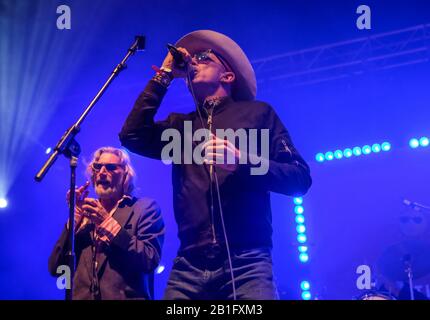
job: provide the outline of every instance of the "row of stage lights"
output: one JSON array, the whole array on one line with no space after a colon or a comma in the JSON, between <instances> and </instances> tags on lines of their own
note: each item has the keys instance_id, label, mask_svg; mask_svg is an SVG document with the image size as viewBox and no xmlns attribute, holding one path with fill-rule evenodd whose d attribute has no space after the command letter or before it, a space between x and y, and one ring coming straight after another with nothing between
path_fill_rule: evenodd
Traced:
<instances>
[{"instance_id":1,"label":"row of stage lights","mask_svg":"<svg viewBox=\"0 0 430 320\"><path fill-rule=\"evenodd\" d=\"M368 154L375 153L386 152L391 150L391 144L388 142L384 142L381 144L377 143L370 145L365 145L361 147L357 146L353 148L347 148L343 150L339 149L333 152L331 151L316 154L315 158L317 162L331 161L335 159L350 158L353 156L370 155Z\"/></svg>"},{"instance_id":2,"label":"row of stage lights","mask_svg":"<svg viewBox=\"0 0 430 320\"><path fill-rule=\"evenodd\" d=\"M306 231L305 219L304 215L303 198L301 197L294 197L294 205L295 217L297 236L299 257L299 261L304 264L308 262L309 260ZM310 286L310 282L303 280L300 285L301 289L301 296L303 300L311 300Z\"/></svg>"},{"instance_id":3,"label":"row of stage lights","mask_svg":"<svg viewBox=\"0 0 430 320\"><path fill-rule=\"evenodd\" d=\"M391 143L387 142L380 143L375 143L371 145L358 146L351 148L347 148L343 150L339 149L334 151L330 151L323 153L317 153L315 157L316 161L319 162L329 161L337 159L338 160L345 158L350 158L354 156L356 157L364 155L368 155L373 153L377 154L378 153L391 151L392 147ZM430 144L429 138L424 136L420 138L413 138L409 140L409 146L413 149L420 147L428 147Z\"/></svg>"}]
</instances>

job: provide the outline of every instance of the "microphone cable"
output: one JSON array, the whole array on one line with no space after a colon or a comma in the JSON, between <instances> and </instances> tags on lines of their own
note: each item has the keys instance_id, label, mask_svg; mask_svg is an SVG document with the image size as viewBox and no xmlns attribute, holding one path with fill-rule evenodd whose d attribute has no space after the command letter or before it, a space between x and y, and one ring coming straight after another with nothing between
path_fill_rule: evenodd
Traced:
<instances>
[{"instance_id":1,"label":"microphone cable","mask_svg":"<svg viewBox=\"0 0 430 320\"><path fill-rule=\"evenodd\" d=\"M214 209L213 205L214 201L213 190L213 182L215 182L218 204L220 212L220 217L226 248L228 261L229 263L230 275L232 283L233 300L237 300L235 278L232 263L231 253L226 229L224 221L224 217L221 200L219 185L217 174L215 168L213 164L211 164L210 167L214 169L209 171L210 181L211 204L212 228L214 228L215 221L214 218ZM189 70L189 65L187 62L186 67L186 71L188 84L202 127L206 129L197 100L195 94ZM210 141L210 137L208 134L207 141ZM211 128L209 128L209 129L212 134ZM215 230L213 230L215 237ZM212 111L213 114L213 108ZM212 119L212 113L211 116Z\"/></svg>"}]
</instances>

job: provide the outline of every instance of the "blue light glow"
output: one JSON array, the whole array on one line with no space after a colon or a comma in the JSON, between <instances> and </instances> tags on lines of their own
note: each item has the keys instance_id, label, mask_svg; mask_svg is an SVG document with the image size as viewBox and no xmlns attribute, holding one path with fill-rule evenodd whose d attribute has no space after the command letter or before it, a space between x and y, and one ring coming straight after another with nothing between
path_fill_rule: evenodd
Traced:
<instances>
[{"instance_id":1,"label":"blue light glow","mask_svg":"<svg viewBox=\"0 0 430 320\"><path fill-rule=\"evenodd\" d=\"M160 274L165 270L165 266L164 265L160 265L156 268L155 272L156 274Z\"/></svg>"},{"instance_id":2,"label":"blue light glow","mask_svg":"<svg viewBox=\"0 0 430 320\"><path fill-rule=\"evenodd\" d=\"M304 263L308 262L309 258L309 257L307 253L301 253L299 256L299 260L303 263Z\"/></svg>"},{"instance_id":3,"label":"blue light glow","mask_svg":"<svg viewBox=\"0 0 430 320\"><path fill-rule=\"evenodd\" d=\"M420 143L419 143L418 139L414 138L409 141L409 146L414 149L418 147L419 147Z\"/></svg>"},{"instance_id":4,"label":"blue light glow","mask_svg":"<svg viewBox=\"0 0 430 320\"><path fill-rule=\"evenodd\" d=\"M355 156L359 156L363 153L362 152L360 147L354 147L353 149L353 153Z\"/></svg>"},{"instance_id":5,"label":"blue light glow","mask_svg":"<svg viewBox=\"0 0 430 320\"><path fill-rule=\"evenodd\" d=\"M381 147L380 144L374 143L376 144L373 144L371 148L374 153L379 153L381 151Z\"/></svg>"},{"instance_id":6,"label":"blue light glow","mask_svg":"<svg viewBox=\"0 0 430 320\"><path fill-rule=\"evenodd\" d=\"M343 156L343 152L340 150L336 150L334 153L334 157L337 159L341 159Z\"/></svg>"},{"instance_id":7,"label":"blue light glow","mask_svg":"<svg viewBox=\"0 0 430 320\"><path fill-rule=\"evenodd\" d=\"M366 155L370 154L372 150L370 146L368 145L366 145L362 147L362 153Z\"/></svg>"},{"instance_id":8,"label":"blue light glow","mask_svg":"<svg viewBox=\"0 0 430 320\"><path fill-rule=\"evenodd\" d=\"M310 283L307 281L302 281L300 287L301 285L301 289L304 291L309 291L310 287Z\"/></svg>"},{"instance_id":9,"label":"blue light glow","mask_svg":"<svg viewBox=\"0 0 430 320\"><path fill-rule=\"evenodd\" d=\"M303 214L304 210L303 206L299 206L301 205L297 206L296 205L295 210L294 208L296 214Z\"/></svg>"},{"instance_id":10,"label":"blue light glow","mask_svg":"<svg viewBox=\"0 0 430 320\"><path fill-rule=\"evenodd\" d=\"M381 144L381 149L384 151L389 151L391 148L391 144L389 142L385 142Z\"/></svg>"},{"instance_id":11,"label":"blue light glow","mask_svg":"<svg viewBox=\"0 0 430 320\"><path fill-rule=\"evenodd\" d=\"M299 252L304 253L308 251L308 247L306 246L299 246L298 249Z\"/></svg>"},{"instance_id":12,"label":"blue light glow","mask_svg":"<svg viewBox=\"0 0 430 320\"><path fill-rule=\"evenodd\" d=\"M346 148L348 149L345 149L343 153L346 158L350 158L353 154L352 150L350 148Z\"/></svg>"},{"instance_id":13,"label":"blue light glow","mask_svg":"<svg viewBox=\"0 0 430 320\"><path fill-rule=\"evenodd\" d=\"M309 291L306 291L302 292L302 299L305 300L309 300L311 299L311 295Z\"/></svg>"},{"instance_id":14,"label":"blue light glow","mask_svg":"<svg viewBox=\"0 0 430 320\"><path fill-rule=\"evenodd\" d=\"M334 156L332 152L326 152L325 155L326 160L327 160L329 161L334 159Z\"/></svg>"},{"instance_id":15,"label":"blue light glow","mask_svg":"<svg viewBox=\"0 0 430 320\"><path fill-rule=\"evenodd\" d=\"M326 159L325 158L323 153L318 153L315 157L316 161L318 162L322 162Z\"/></svg>"},{"instance_id":16,"label":"blue light glow","mask_svg":"<svg viewBox=\"0 0 430 320\"><path fill-rule=\"evenodd\" d=\"M296 228L297 232L302 234L306 232L306 228L303 224L299 224Z\"/></svg>"},{"instance_id":17,"label":"blue light glow","mask_svg":"<svg viewBox=\"0 0 430 320\"><path fill-rule=\"evenodd\" d=\"M307 239L306 235L302 234L299 234L297 237L298 242L300 243L304 243L308 240Z\"/></svg>"},{"instance_id":18,"label":"blue light glow","mask_svg":"<svg viewBox=\"0 0 430 320\"><path fill-rule=\"evenodd\" d=\"M427 147L429 144L429 139L426 137L421 137L419 141L419 144L423 147Z\"/></svg>"},{"instance_id":19,"label":"blue light glow","mask_svg":"<svg viewBox=\"0 0 430 320\"><path fill-rule=\"evenodd\" d=\"M0 209L6 208L8 205L8 201L4 198L0 198Z\"/></svg>"},{"instance_id":20,"label":"blue light glow","mask_svg":"<svg viewBox=\"0 0 430 320\"><path fill-rule=\"evenodd\" d=\"M303 198L301 197L295 197L294 200L294 204L297 205L301 205L303 202Z\"/></svg>"},{"instance_id":21,"label":"blue light glow","mask_svg":"<svg viewBox=\"0 0 430 320\"><path fill-rule=\"evenodd\" d=\"M305 221L305 219L303 215L296 215L296 216L295 220L297 224L303 224Z\"/></svg>"}]
</instances>

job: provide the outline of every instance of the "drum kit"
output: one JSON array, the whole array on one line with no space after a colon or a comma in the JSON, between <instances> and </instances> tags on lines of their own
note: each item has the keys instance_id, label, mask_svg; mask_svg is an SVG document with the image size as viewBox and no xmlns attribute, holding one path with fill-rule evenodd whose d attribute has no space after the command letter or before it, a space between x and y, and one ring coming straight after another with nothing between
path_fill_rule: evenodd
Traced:
<instances>
[{"instance_id":1,"label":"drum kit","mask_svg":"<svg viewBox=\"0 0 430 320\"><path fill-rule=\"evenodd\" d=\"M423 226L426 222L425 214L430 214L430 207L406 200L404 200L404 204L413 209L406 214L400 217L400 223L404 225L402 231L405 237L403 241L399 242L388 247L384 250L377 263L378 270L382 277L386 281L377 281L383 284L375 290L370 290L358 297L358 300L395 300L399 299L406 300L426 299L425 295L413 289L415 280L422 278L430 274L430 239L422 235L424 231ZM396 297L388 288L387 283L403 283L403 289L398 291ZM413 227L407 224L413 224Z\"/></svg>"}]
</instances>

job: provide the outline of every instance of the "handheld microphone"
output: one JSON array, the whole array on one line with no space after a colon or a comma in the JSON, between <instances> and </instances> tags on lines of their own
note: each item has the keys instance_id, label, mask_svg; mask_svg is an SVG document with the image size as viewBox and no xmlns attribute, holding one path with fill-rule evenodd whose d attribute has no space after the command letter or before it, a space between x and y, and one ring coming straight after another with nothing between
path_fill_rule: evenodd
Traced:
<instances>
[{"instance_id":1,"label":"handheld microphone","mask_svg":"<svg viewBox=\"0 0 430 320\"><path fill-rule=\"evenodd\" d=\"M181 69L183 69L185 68L187 63L186 62L184 59L183 55L181 53L175 46L171 44L167 44L167 47L169 51L172 55L174 59L175 65L177 67Z\"/></svg>"}]
</instances>

